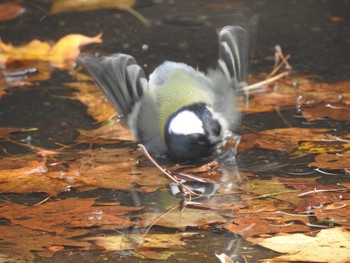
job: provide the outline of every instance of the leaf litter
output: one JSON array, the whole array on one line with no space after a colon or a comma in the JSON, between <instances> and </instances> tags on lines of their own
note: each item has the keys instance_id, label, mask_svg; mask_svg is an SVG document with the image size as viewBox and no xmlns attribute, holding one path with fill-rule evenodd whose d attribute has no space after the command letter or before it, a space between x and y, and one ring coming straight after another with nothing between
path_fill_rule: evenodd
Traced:
<instances>
[{"instance_id":1,"label":"leaf litter","mask_svg":"<svg viewBox=\"0 0 350 263\"><path fill-rule=\"evenodd\" d=\"M321 235L325 233L341 241L348 235L349 219L349 188L329 186L316 182L317 178L295 178L288 180L281 175L273 174L273 180L266 180L250 174L247 179L232 185L230 189L222 189L222 178L223 168L216 164L193 165L183 164L177 165L164 163L163 167L178 181L180 186L185 185L189 174L194 182L199 181L207 188L219 185L214 192L182 197L182 203L166 207L161 212L138 206L125 206L118 203L100 203L94 198L74 198L49 200L34 206L15 203L5 199L0 204L1 218L6 221L1 227L6 236L0 239L0 250L2 254L33 261L33 252L45 256L50 256L66 247L75 247L86 250L100 248L107 251L122 250L134 250L146 257L156 259L167 258L172 254L160 253L158 249L172 249L180 251L184 248L181 234L149 234L149 230L158 226L183 230L187 228L224 229L240 235L251 242L261 244L280 237L292 243L295 237L299 243L310 239L328 249L337 249L339 263L349 259L340 245L335 245ZM96 122L96 130L81 131L77 144L88 144L95 148L83 150L68 146L54 152L32 146L33 155L5 157L1 159L0 178L0 190L1 194L43 192L50 196L56 196L74 189L81 192L100 188L125 191L135 190L143 193L168 191L169 179L165 178L158 169L133 148L132 137L122 124L112 119L117 115L98 89L87 81L86 77L77 73L78 82L65 85L76 90L72 98L77 99L87 106L87 112ZM271 84L267 83L250 93L249 103L243 102L241 108L246 114L277 111L283 108L296 108L308 122L326 118L341 121L349 120L350 82L330 83L315 82L313 76L291 75ZM303 128L289 127L243 134L239 151L243 152L256 148L288 152L292 157L318 153L310 166L328 170L341 170L348 173L349 135L337 135L327 128ZM68 35L53 46L35 39L26 45L15 47L1 41L0 61L8 67L2 80L8 86L30 85L33 81L40 81L50 76L49 70L45 68L46 75L32 75L26 80L13 78L17 73L26 75L26 69L39 67L36 60L41 59L59 68L69 69L79 52L79 47L89 43L99 43L101 35L91 38L75 35ZM277 259L286 260L306 260L313 262L318 255L307 255L313 246L298 247L300 252L292 254L294 250L283 250L270 246L274 250L288 254ZM26 130L19 128L3 128L0 133L3 140L15 143L10 133ZM128 228L136 228L141 234L128 234ZM120 146L121 141L129 142L130 147ZM117 148L105 148L98 146L109 144ZM324 228L339 226L314 232L316 228ZM106 236L93 236L97 232ZM307 234L286 234L298 232Z\"/></svg>"}]
</instances>

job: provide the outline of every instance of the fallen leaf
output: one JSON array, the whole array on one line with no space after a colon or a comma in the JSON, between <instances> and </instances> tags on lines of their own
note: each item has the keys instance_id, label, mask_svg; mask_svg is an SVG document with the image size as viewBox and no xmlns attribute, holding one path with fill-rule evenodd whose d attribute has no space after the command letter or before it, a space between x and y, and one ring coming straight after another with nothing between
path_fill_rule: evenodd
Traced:
<instances>
[{"instance_id":1,"label":"fallen leaf","mask_svg":"<svg viewBox=\"0 0 350 263\"><path fill-rule=\"evenodd\" d=\"M293 152L298 146L302 141L320 141L331 140L336 141L336 137L328 133L329 129L315 128L303 128L291 127L289 128L280 128L271 130L267 130L263 131L253 134L244 134L239 145L239 150L244 150L249 149L255 147L266 149L273 150L285 151L289 153Z\"/></svg>"},{"instance_id":2,"label":"fallen leaf","mask_svg":"<svg viewBox=\"0 0 350 263\"><path fill-rule=\"evenodd\" d=\"M102 126L101 127L94 130L79 130L80 135L77 139L78 142L82 142L87 141L97 143L108 143L108 141L111 141L111 143L115 143L119 141L135 141L135 139L132 135L130 129L121 124L121 123L114 120L110 120Z\"/></svg>"},{"instance_id":3,"label":"fallen leaf","mask_svg":"<svg viewBox=\"0 0 350 263\"><path fill-rule=\"evenodd\" d=\"M328 104L322 103L319 103L315 104L302 106L302 113L303 117L309 121L314 121L321 118L329 118L335 120L346 121L350 121L350 105L346 105L341 103L336 103Z\"/></svg>"},{"instance_id":4,"label":"fallen leaf","mask_svg":"<svg viewBox=\"0 0 350 263\"><path fill-rule=\"evenodd\" d=\"M235 263L229 256L223 253L219 254L215 254L218 259L219 259L221 263Z\"/></svg>"},{"instance_id":5,"label":"fallen leaf","mask_svg":"<svg viewBox=\"0 0 350 263\"><path fill-rule=\"evenodd\" d=\"M106 97L101 90L94 84L90 82L80 82L76 83L69 83L64 86L72 88L74 89L72 99L77 99L87 107L87 111L88 115L92 117L96 122L100 123L105 121L109 119L116 114L115 108L109 103Z\"/></svg>"},{"instance_id":6,"label":"fallen leaf","mask_svg":"<svg viewBox=\"0 0 350 263\"><path fill-rule=\"evenodd\" d=\"M48 61L32 60L17 60L9 59L6 64L6 69L4 69L2 73L3 81L4 82L3 86L7 88L22 86L29 86L33 85L33 82L43 81L49 79L52 72L52 68Z\"/></svg>"},{"instance_id":7,"label":"fallen leaf","mask_svg":"<svg viewBox=\"0 0 350 263\"><path fill-rule=\"evenodd\" d=\"M277 261L292 261L315 262L321 262L344 263L350 261L350 232L340 227L335 228L321 230L315 237L309 236L302 234L296 234L276 236L269 238L247 238L248 241L273 250L280 253L288 253L285 255L279 256L273 259Z\"/></svg>"},{"instance_id":8,"label":"fallen leaf","mask_svg":"<svg viewBox=\"0 0 350 263\"><path fill-rule=\"evenodd\" d=\"M350 142L346 139L344 137L344 140L335 136L333 140L331 137L327 139L326 138L323 142L322 140L318 141L301 141L297 149L293 154L295 155L314 154L318 154L335 153L340 154L343 152L350 150ZM349 135L346 135L346 137L349 137Z\"/></svg>"},{"instance_id":9,"label":"fallen leaf","mask_svg":"<svg viewBox=\"0 0 350 263\"><path fill-rule=\"evenodd\" d=\"M226 219L218 214L217 212L208 210L200 210L187 208L182 211L176 210L170 212L160 213L147 213L142 215L143 220L142 223L143 227L156 225L170 228L183 229L187 227L197 227L199 228L207 226L211 224L225 223Z\"/></svg>"},{"instance_id":10,"label":"fallen leaf","mask_svg":"<svg viewBox=\"0 0 350 263\"><path fill-rule=\"evenodd\" d=\"M292 106L296 105L297 99L297 94L286 94L274 92L270 93L264 94L259 94L254 97L254 100L258 103L262 105L273 105L281 107Z\"/></svg>"},{"instance_id":11,"label":"fallen leaf","mask_svg":"<svg viewBox=\"0 0 350 263\"><path fill-rule=\"evenodd\" d=\"M35 60L48 61L52 63L55 67L62 68L66 68L70 69L74 61L79 54L81 46L93 43L101 43L101 33L94 37L88 37L83 35L75 34L71 34L65 36L58 41L54 46L49 45L48 43L37 40L33 40L27 44L15 47L10 44L6 44L0 39L0 66L5 66L6 62L10 60Z\"/></svg>"},{"instance_id":12,"label":"fallen leaf","mask_svg":"<svg viewBox=\"0 0 350 263\"><path fill-rule=\"evenodd\" d=\"M38 129L34 128L25 128L7 127L0 127L0 140L4 139L8 139L11 135L12 133L19 132L26 132L35 131Z\"/></svg>"},{"instance_id":13,"label":"fallen leaf","mask_svg":"<svg viewBox=\"0 0 350 263\"><path fill-rule=\"evenodd\" d=\"M54 67L61 68L67 68L69 69L73 67L72 63L73 63L80 53L80 47L93 43L101 43L102 41L101 39L102 35L101 33L93 37L89 37L79 34L70 34L63 37L53 46L51 48L48 54L48 60L52 63Z\"/></svg>"},{"instance_id":14,"label":"fallen leaf","mask_svg":"<svg viewBox=\"0 0 350 263\"><path fill-rule=\"evenodd\" d=\"M1 3L0 6L0 21L8 21L14 19L26 11L26 10L17 3L14 3L8 2L6 3Z\"/></svg>"},{"instance_id":15,"label":"fallen leaf","mask_svg":"<svg viewBox=\"0 0 350 263\"><path fill-rule=\"evenodd\" d=\"M34 257L33 253L37 253L42 256L50 257L56 252L48 249L51 246L55 246L59 245L71 247L87 248L92 245L86 241L82 241L73 239L71 238L82 236L88 234L90 230L81 230L67 231L63 236L45 232L33 230L25 227L12 225L10 226L0 226L1 235L0 240L0 251L6 255L8 259L1 262L34 262ZM18 258L20 261L13 261L14 258ZM2 259L0 253L0 260Z\"/></svg>"},{"instance_id":16,"label":"fallen leaf","mask_svg":"<svg viewBox=\"0 0 350 263\"><path fill-rule=\"evenodd\" d=\"M46 202L37 206L30 206L18 204L7 201L0 205L0 213L2 217L10 221L11 225L18 225L35 230L39 230L51 233L55 233L63 236L65 232L70 229L98 226L113 226L113 228L122 229L136 225L124 214L140 210L140 207L135 207L121 206L118 204L108 206L95 203L95 198L86 198L76 199L73 198L57 201Z\"/></svg>"},{"instance_id":17,"label":"fallen leaf","mask_svg":"<svg viewBox=\"0 0 350 263\"><path fill-rule=\"evenodd\" d=\"M255 91L251 92L249 101L242 101L240 108L243 111L248 114L260 112L267 112L286 107L296 106L299 108L308 108L321 103L325 105L330 104L336 104L341 103L345 105L350 105L350 82L328 83L316 82L317 77L300 74L290 74L287 78L283 78L273 83ZM251 83L256 83L267 77L263 74L255 78Z\"/></svg>"},{"instance_id":18,"label":"fallen leaf","mask_svg":"<svg viewBox=\"0 0 350 263\"><path fill-rule=\"evenodd\" d=\"M314 210L314 214L320 222L325 223L329 225L338 224L336 225L341 225L345 227L350 228L350 200L343 200L345 201L340 201L329 205L321 209Z\"/></svg>"},{"instance_id":19,"label":"fallen leaf","mask_svg":"<svg viewBox=\"0 0 350 263\"><path fill-rule=\"evenodd\" d=\"M264 213L266 212L258 212L256 213L238 214L234 216L234 218L232 222L224 225L224 229L228 230L245 238L259 235L279 233L285 233L306 232L310 231L310 227L305 224L309 222L309 216L299 216L298 214L292 215L286 214L282 212Z\"/></svg>"},{"instance_id":20,"label":"fallen leaf","mask_svg":"<svg viewBox=\"0 0 350 263\"><path fill-rule=\"evenodd\" d=\"M321 169L332 170L337 170L350 169L350 151L346 151L341 153L335 154L324 153L320 154L315 157L315 162L313 162L309 163L309 166L316 167ZM350 143L348 143L349 147L347 148L350 148Z\"/></svg>"},{"instance_id":21,"label":"fallen leaf","mask_svg":"<svg viewBox=\"0 0 350 263\"><path fill-rule=\"evenodd\" d=\"M345 21L346 20L342 17L338 16L330 16L330 21L336 23L340 23Z\"/></svg>"},{"instance_id":22,"label":"fallen leaf","mask_svg":"<svg viewBox=\"0 0 350 263\"><path fill-rule=\"evenodd\" d=\"M149 234L145 235L139 234L128 234L126 235L120 235L100 237L90 237L83 240L93 241L97 245L103 247L107 251L118 251L134 249L156 248L173 249L181 249L181 234Z\"/></svg>"},{"instance_id":23,"label":"fallen leaf","mask_svg":"<svg viewBox=\"0 0 350 263\"><path fill-rule=\"evenodd\" d=\"M127 10L131 8L135 4L135 0L81 0L77 1L65 0L56 0L51 7L50 14L54 14L66 12L72 12L76 11L83 12L96 10L101 9L110 9L115 8L113 9Z\"/></svg>"}]
</instances>

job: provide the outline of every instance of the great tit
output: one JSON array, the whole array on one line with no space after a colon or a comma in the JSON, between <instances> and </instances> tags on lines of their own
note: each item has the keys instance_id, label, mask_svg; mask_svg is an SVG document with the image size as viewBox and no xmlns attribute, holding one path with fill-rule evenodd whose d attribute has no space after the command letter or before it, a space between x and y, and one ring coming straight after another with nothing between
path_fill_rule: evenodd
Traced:
<instances>
[{"instance_id":1,"label":"great tit","mask_svg":"<svg viewBox=\"0 0 350 263\"><path fill-rule=\"evenodd\" d=\"M232 135L240 125L240 114L237 108L237 103L240 88L246 85L245 81L248 73L248 41L250 33L247 26L234 25L224 27L220 30L218 39L219 49L219 56L216 69L211 69L205 74L184 63L165 61L152 72L147 80L144 71L130 55L118 53L99 58L86 55L81 55L78 60L102 89L116 109L125 119L133 134L150 152L158 156L166 154L172 158L184 160L193 160L215 155L218 146L224 141L226 137Z\"/></svg>"}]
</instances>

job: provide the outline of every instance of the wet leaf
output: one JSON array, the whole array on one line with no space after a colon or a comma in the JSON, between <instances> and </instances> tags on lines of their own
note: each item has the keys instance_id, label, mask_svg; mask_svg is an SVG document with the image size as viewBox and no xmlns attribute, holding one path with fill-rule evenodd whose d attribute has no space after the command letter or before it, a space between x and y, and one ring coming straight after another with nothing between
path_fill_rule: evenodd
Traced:
<instances>
[{"instance_id":1,"label":"wet leaf","mask_svg":"<svg viewBox=\"0 0 350 263\"><path fill-rule=\"evenodd\" d=\"M152 226L154 225L178 229L183 229L187 227L196 227L201 228L213 224L223 223L226 222L226 219L218 214L217 212L208 210L200 210L187 208L182 211L180 211L177 209L170 212L158 213L151 214L145 213L147 214L142 215L143 221L142 225L147 226Z\"/></svg>"},{"instance_id":2,"label":"wet leaf","mask_svg":"<svg viewBox=\"0 0 350 263\"><path fill-rule=\"evenodd\" d=\"M244 134L238 149L243 150L255 147L272 150L286 151L286 152L290 153L298 147L299 143L305 141L309 142L330 140L337 141L336 137L328 133L329 131L328 129L316 128L301 128L293 127L289 128L280 128L271 130L267 130L263 131L253 134Z\"/></svg>"},{"instance_id":3,"label":"wet leaf","mask_svg":"<svg viewBox=\"0 0 350 263\"><path fill-rule=\"evenodd\" d=\"M86 241L82 241L71 239L72 238L82 236L88 234L89 230L76 230L71 232L67 231L64 235L57 235L41 231L37 231L25 227L12 225L10 226L0 226L1 235L0 240L0 261L2 258L1 254L5 254L7 259L7 260L1 262L33 262L34 258L33 251L43 256L50 257L55 253L47 248L58 245L83 248L91 245ZM18 259L20 261L11 261L14 259Z\"/></svg>"},{"instance_id":4,"label":"wet leaf","mask_svg":"<svg viewBox=\"0 0 350 263\"><path fill-rule=\"evenodd\" d=\"M350 121L350 105L346 105L342 103L334 103L330 104L320 103L316 103L318 104L307 105L303 107L302 108L302 113L303 117L309 121L314 121L318 119L325 118L329 118L335 120L346 121Z\"/></svg>"},{"instance_id":5,"label":"wet leaf","mask_svg":"<svg viewBox=\"0 0 350 263\"><path fill-rule=\"evenodd\" d=\"M0 21L8 21L14 19L20 15L26 10L17 3L13 3L9 2L6 3L1 3L0 6Z\"/></svg>"},{"instance_id":6,"label":"wet leaf","mask_svg":"<svg viewBox=\"0 0 350 263\"><path fill-rule=\"evenodd\" d=\"M80 82L76 83L69 83L65 85L68 87L74 88L74 94L71 99L77 99L87 107L87 111L88 115L92 117L97 123L103 122L109 119L116 114L115 110L108 101L106 97L102 92L95 84L86 82Z\"/></svg>"},{"instance_id":7,"label":"wet leaf","mask_svg":"<svg viewBox=\"0 0 350 263\"><path fill-rule=\"evenodd\" d=\"M289 107L296 106L301 109L303 114L312 118L312 114L309 109L315 107L314 105L322 104L327 105L336 105L339 103L346 105L350 105L350 82L329 83L315 82L315 76L310 76L299 74L292 74L287 78L281 79L252 93L248 103L244 102L241 108L247 113L252 113L274 111L283 107ZM336 112L327 109L327 117L331 117L335 115L340 119L340 111ZM266 76L262 75L252 81L252 83L258 82ZM303 113L304 108L306 112ZM321 113L314 113L319 115Z\"/></svg>"},{"instance_id":8,"label":"wet leaf","mask_svg":"<svg viewBox=\"0 0 350 263\"><path fill-rule=\"evenodd\" d=\"M297 94L286 94L274 92L271 93L263 94L256 95L254 99L256 102L264 106L267 105L273 105L281 107L292 106L296 105L297 99Z\"/></svg>"},{"instance_id":9,"label":"wet leaf","mask_svg":"<svg viewBox=\"0 0 350 263\"><path fill-rule=\"evenodd\" d=\"M94 237L85 239L85 240L92 241L97 245L104 248L104 250L109 251L114 251L133 250L147 258L162 260L166 260L172 255L174 250L182 250L183 243L181 240L182 236L179 234L149 234L145 235L137 234L128 234L124 235L109 236L99 237Z\"/></svg>"},{"instance_id":10,"label":"wet leaf","mask_svg":"<svg viewBox=\"0 0 350 263\"><path fill-rule=\"evenodd\" d=\"M315 237L302 234L297 234L276 236L269 238L249 238L248 241L254 243L281 253L288 253L285 255L272 259L278 261L292 261L315 262L327 262L342 263L349 262L350 258L350 232L342 228L339 227L335 228L321 230Z\"/></svg>"},{"instance_id":11,"label":"wet leaf","mask_svg":"<svg viewBox=\"0 0 350 263\"><path fill-rule=\"evenodd\" d=\"M346 22L344 21L346 20L342 17L338 16L330 16L330 21L336 23Z\"/></svg>"},{"instance_id":12,"label":"wet leaf","mask_svg":"<svg viewBox=\"0 0 350 263\"><path fill-rule=\"evenodd\" d=\"M345 138L344 139L336 137L333 139L330 137L329 139L325 139L325 141L308 141L300 142L300 145L299 145L297 150L293 153L295 155L312 154L319 153L317 154L328 153L336 153L340 154L350 149L350 142L346 141L349 139ZM349 137L348 135L345 137Z\"/></svg>"},{"instance_id":13,"label":"wet leaf","mask_svg":"<svg viewBox=\"0 0 350 263\"><path fill-rule=\"evenodd\" d=\"M93 241L97 245L103 247L107 251L118 251L136 249L140 250L145 249L154 248L181 249L181 234L150 234L146 235L138 234L130 234L128 235L119 235L113 236L97 237L87 238L84 240Z\"/></svg>"},{"instance_id":14,"label":"wet leaf","mask_svg":"<svg viewBox=\"0 0 350 263\"><path fill-rule=\"evenodd\" d=\"M105 9L109 8L110 9L117 9L126 10L131 8L135 4L135 0L81 0L77 1L65 0L57 0L53 2L50 13L53 14L61 13L66 12L70 12L77 11L82 12L96 10L101 9Z\"/></svg>"},{"instance_id":15,"label":"wet leaf","mask_svg":"<svg viewBox=\"0 0 350 263\"><path fill-rule=\"evenodd\" d=\"M25 128L7 127L0 127L0 140L3 139L8 139L11 135L12 133L19 132L25 132L38 130L35 128Z\"/></svg>"},{"instance_id":16,"label":"wet leaf","mask_svg":"<svg viewBox=\"0 0 350 263\"><path fill-rule=\"evenodd\" d=\"M90 141L96 143L108 143L110 140L110 143L115 143L119 141L135 141L135 140L131 133L129 129L123 125L121 123L114 120L110 120L102 126L101 127L94 130L79 130L80 135L77 139L78 142Z\"/></svg>"},{"instance_id":17,"label":"wet leaf","mask_svg":"<svg viewBox=\"0 0 350 263\"><path fill-rule=\"evenodd\" d=\"M53 46L52 46L48 55L49 60L55 67L60 68L68 68L72 67L72 64L79 55L80 53L80 47L90 44L95 43L101 43L102 41L101 39L102 35L101 33L93 37L88 37L83 35L77 34L70 34L63 37Z\"/></svg>"},{"instance_id":18,"label":"wet leaf","mask_svg":"<svg viewBox=\"0 0 350 263\"><path fill-rule=\"evenodd\" d=\"M37 60L48 61L54 66L60 68L71 68L73 63L76 58L80 53L80 48L81 46L93 43L101 43L101 33L94 37L88 37L83 35L75 34L71 34L63 37L57 43L52 46L48 43L37 40L33 40L30 42L21 46L16 47L10 44L6 44L0 40L0 66L5 66L6 62L10 60Z\"/></svg>"},{"instance_id":19,"label":"wet leaf","mask_svg":"<svg viewBox=\"0 0 350 263\"><path fill-rule=\"evenodd\" d=\"M326 153L320 154L315 157L315 162L312 162L308 165L310 166L328 170L337 170L350 169L350 151L344 151L346 152L335 154L330 154ZM348 143L349 145L349 149L350 147L350 143Z\"/></svg>"},{"instance_id":20,"label":"wet leaf","mask_svg":"<svg viewBox=\"0 0 350 263\"><path fill-rule=\"evenodd\" d=\"M306 216L300 216L297 214L294 215L290 214L290 215L280 212L270 213L260 212L255 213L236 215L232 223L226 224L224 228L234 233L242 236L246 238L249 237L266 234L281 233L285 233L306 232L310 231L310 227L305 224L309 222L309 218Z\"/></svg>"},{"instance_id":21,"label":"wet leaf","mask_svg":"<svg viewBox=\"0 0 350 263\"><path fill-rule=\"evenodd\" d=\"M344 200L342 201L336 202L329 205L321 209L318 209L314 211L314 213L318 220L327 224L332 225L334 224L341 225L348 228L350 227L350 200Z\"/></svg>"},{"instance_id":22,"label":"wet leaf","mask_svg":"<svg viewBox=\"0 0 350 263\"><path fill-rule=\"evenodd\" d=\"M24 163L22 167L13 169L0 169L0 193L23 193L40 192L44 192L52 194L63 192L67 189L68 183L63 182L59 180L53 180L44 175L48 172L45 162L41 161L32 160Z\"/></svg>"},{"instance_id":23,"label":"wet leaf","mask_svg":"<svg viewBox=\"0 0 350 263\"><path fill-rule=\"evenodd\" d=\"M76 228L83 228L95 226L101 226L108 225L120 229L126 228L135 225L135 223L131 222L125 214L131 212L140 210L140 207L133 207L121 206L118 204L106 206L95 203L95 198L76 199L73 198L69 199L51 202L46 202L36 206L30 206L18 204L7 201L0 205L0 211L2 218L8 219L12 225L18 225L32 229L37 230L64 235L65 231Z\"/></svg>"},{"instance_id":24,"label":"wet leaf","mask_svg":"<svg viewBox=\"0 0 350 263\"><path fill-rule=\"evenodd\" d=\"M32 60L17 60L9 59L6 64L6 69L4 69L2 73L3 81L4 82L3 86L8 88L11 87L25 86L29 86L33 85L33 82L43 81L49 79L52 72L52 68L48 61ZM0 81L1 84L1 78Z\"/></svg>"}]
</instances>

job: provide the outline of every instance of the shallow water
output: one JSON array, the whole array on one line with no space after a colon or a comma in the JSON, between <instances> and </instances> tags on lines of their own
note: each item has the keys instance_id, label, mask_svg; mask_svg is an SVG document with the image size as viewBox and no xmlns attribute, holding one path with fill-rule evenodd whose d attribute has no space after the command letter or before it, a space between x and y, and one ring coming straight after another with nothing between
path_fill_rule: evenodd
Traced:
<instances>
[{"instance_id":1,"label":"shallow water","mask_svg":"<svg viewBox=\"0 0 350 263\"><path fill-rule=\"evenodd\" d=\"M103 43L84 47L83 52L103 55L118 52L132 54L148 73L165 60L183 61L204 70L215 65L217 53L216 30L232 21L231 12L242 7L260 15L254 58L251 71L253 75L269 72L273 64L273 49L276 44L281 45L285 53L292 55L290 61L295 71L313 74L325 80L337 82L349 79L350 65L350 53L346 51L350 43L350 26L349 1L277 1L179 1L143 1L134 8L153 23L151 27L146 27L139 19L127 12L108 10L51 15L47 14L49 6L45 1L24 1L26 12L16 20L0 23L0 36L7 43L19 45L34 39L52 41L70 33L79 33L91 36L103 31ZM96 127L93 119L86 114L86 108L80 101L68 99L74 90L64 87L65 83L76 81L75 77L62 70L55 70L49 80L39 82L31 87L8 88L7 93L0 101L0 127L16 127L37 128L36 131L13 134L15 140L47 149L57 149L64 145L73 145L79 134L78 129L91 129ZM183 240L183 248L165 261L168 262L219 262L215 254L225 253L232 256L233 262L252 262L277 256L276 252L254 245L234 234L215 226L207 229L188 227L185 232L193 233ZM334 184L350 180L344 170L333 172L331 177L308 166L315 156L311 154L301 158L293 158L285 152L254 148L246 151L239 152L237 156L238 170L268 180L278 175L287 179L304 173L306 178L318 177L317 183ZM100 189L84 191L75 189L58 195L57 199L96 197L101 202L118 202L126 206L143 206L152 211L164 212L171 206L177 206L182 198L171 195L167 186L151 193ZM282 119L277 112L243 115L241 133L288 127L327 128L335 130L340 134L349 133L348 122L323 119L307 124L295 107L281 109ZM156 260L137 257L131 253L131 249L121 252L83 251L67 246L64 250L56 253L50 258L36 255L35 262L128 262L153 262ZM47 194L40 193L26 194L2 193L0 199L22 204L36 204L46 198ZM0 154L2 158L12 155L18 156L32 153L31 149L2 140ZM94 147L127 149L133 158L138 145L133 142L124 142ZM151 228L150 233L178 233L179 229L156 226ZM114 230L96 230L95 235L113 234ZM143 172L140 166L130 167L130 174ZM332 16L342 17L345 22L336 23L331 21ZM86 150L91 145L79 144L73 148ZM139 229L123 229L124 233L139 233ZM205 191L211 191L215 184L204 184ZM9 223L3 219L3 225Z\"/></svg>"}]
</instances>

